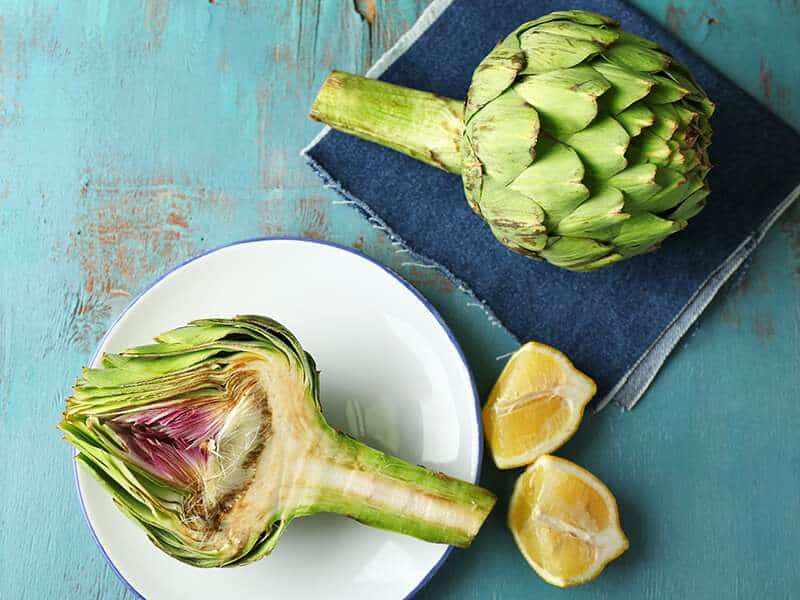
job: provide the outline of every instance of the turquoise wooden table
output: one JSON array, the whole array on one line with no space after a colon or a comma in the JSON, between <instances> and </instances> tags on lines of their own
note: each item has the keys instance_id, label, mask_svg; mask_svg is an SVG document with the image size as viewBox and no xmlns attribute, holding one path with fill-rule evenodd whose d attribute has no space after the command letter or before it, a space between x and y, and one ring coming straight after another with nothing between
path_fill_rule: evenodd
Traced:
<instances>
[{"instance_id":1,"label":"turquoise wooden table","mask_svg":"<svg viewBox=\"0 0 800 600\"><path fill-rule=\"evenodd\" d=\"M69 385L114 317L131 298L162 272L198 252L242 238L282 234L322 238L353 246L384 262L414 283L441 311L466 350L482 394L486 393L515 342L437 272L405 264L385 237L325 189L297 155L319 128L305 117L315 91L331 68L362 72L410 26L427 3L423 0L292 1L218 0L212 2L4 0L0 4L0 598L124 598L132 596L107 567L79 513L68 449L55 429ZM427 598L792 598L800 594L800 441L800 207L793 208L773 229L745 272L714 303L633 413L610 409L589 418L561 453L590 468L617 493L632 548L593 584L566 593L547 586L525 565L504 525L506 503L502 501L470 551L456 551L420 596ZM636 0L639 5L793 125L800 128L800 6L797 0ZM500 473L485 463L482 481L506 500L516 473Z\"/></svg>"}]
</instances>

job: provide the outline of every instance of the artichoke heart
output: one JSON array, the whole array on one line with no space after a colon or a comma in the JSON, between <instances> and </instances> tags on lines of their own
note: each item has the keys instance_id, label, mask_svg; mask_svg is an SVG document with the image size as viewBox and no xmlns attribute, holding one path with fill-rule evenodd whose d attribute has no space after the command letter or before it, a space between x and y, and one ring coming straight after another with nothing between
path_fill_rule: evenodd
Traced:
<instances>
[{"instance_id":1,"label":"artichoke heart","mask_svg":"<svg viewBox=\"0 0 800 600\"><path fill-rule=\"evenodd\" d=\"M590 11L558 11L521 25L485 57L476 68L464 103L431 94L340 72L330 74L311 110L311 117L342 131L387 146L461 176L469 205L482 217L499 241L514 251L573 271L590 271L657 248L666 237L682 229L703 207L710 190L706 178L711 166L708 155L714 105L684 66L651 41L621 30L617 21Z\"/></svg>"},{"instance_id":2,"label":"artichoke heart","mask_svg":"<svg viewBox=\"0 0 800 600\"><path fill-rule=\"evenodd\" d=\"M330 427L322 416L318 399L318 375L312 358L284 326L261 316L242 316L231 319L204 319L159 335L154 343L103 356L101 368L85 369L75 386L60 425L67 441L77 448L76 460L109 491L119 509L140 526L155 545L175 558L198 567L219 567L248 563L269 554L292 518L330 511L351 517L369 525L410 535L429 541L467 547L494 505L494 496L480 487L436 473L377 451Z\"/></svg>"}]
</instances>

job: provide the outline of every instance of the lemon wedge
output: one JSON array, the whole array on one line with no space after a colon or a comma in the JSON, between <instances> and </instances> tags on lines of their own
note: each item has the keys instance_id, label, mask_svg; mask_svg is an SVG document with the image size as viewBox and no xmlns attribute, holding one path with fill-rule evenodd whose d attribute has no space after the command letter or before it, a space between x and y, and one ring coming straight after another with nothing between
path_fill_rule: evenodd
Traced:
<instances>
[{"instance_id":1,"label":"lemon wedge","mask_svg":"<svg viewBox=\"0 0 800 600\"><path fill-rule=\"evenodd\" d=\"M554 451L566 442L577 430L586 406L596 392L595 382L576 368L565 354L547 345L535 342L528 342L515 352L506 365L496 383L482 412L485 433L494 461L498 468L507 469L532 463L538 456Z\"/></svg>"},{"instance_id":2,"label":"lemon wedge","mask_svg":"<svg viewBox=\"0 0 800 600\"><path fill-rule=\"evenodd\" d=\"M510 503L508 523L518 547L533 569L548 583L561 587L578 585L594 579L610 561L618 557L630 546L620 524L616 500L608 488L595 476L583 468L565 459L543 454L517 479Z\"/></svg>"}]
</instances>

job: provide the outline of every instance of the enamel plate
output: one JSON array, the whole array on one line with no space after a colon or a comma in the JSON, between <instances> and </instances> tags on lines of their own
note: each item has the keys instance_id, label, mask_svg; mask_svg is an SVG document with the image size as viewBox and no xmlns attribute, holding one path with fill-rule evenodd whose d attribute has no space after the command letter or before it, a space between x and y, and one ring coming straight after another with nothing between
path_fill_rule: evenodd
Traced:
<instances>
[{"instance_id":1,"label":"enamel plate","mask_svg":"<svg viewBox=\"0 0 800 600\"><path fill-rule=\"evenodd\" d=\"M397 456L472 482L477 480L482 446L477 399L472 379L459 346L435 309L412 287L386 268L351 250L325 243L295 239L262 239L230 245L195 258L166 275L133 301L104 337L92 362L96 366L102 353L149 342L154 335L197 318L257 314L269 315L289 327L315 359L320 372L322 409L330 424L373 446ZM200 569L185 565L154 548L141 530L123 516L92 477L78 467L76 475L80 498L91 530L113 569L134 592L149 599L293 598L405 598L421 588L448 556L449 547L372 529L340 516L320 515L293 520L272 554L251 565L226 569Z\"/></svg>"}]
</instances>

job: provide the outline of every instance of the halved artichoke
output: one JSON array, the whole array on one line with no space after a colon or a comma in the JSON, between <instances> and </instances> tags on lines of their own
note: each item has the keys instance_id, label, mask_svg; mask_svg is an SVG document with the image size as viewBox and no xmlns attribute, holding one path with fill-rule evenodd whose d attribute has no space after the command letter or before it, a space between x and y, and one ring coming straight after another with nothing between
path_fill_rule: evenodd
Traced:
<instances>
[{"instance_id":1,"label":"halved artichoke","mask_svg":"<svg viewBox=\"0 0 800 600\"><path fill-rule=\"evenodd\" d=\"M269 554L292 519L320 512L334 512L351 517L369 525L459 547L469 545L494 504L495 496L480 487L436 473L377 451L330 427L321 414L318 399L318 375L312 359L283 325L260 316L242 316L231 319L204 319L159 335L155 343L104 356L101 369L86 369L76 384L60 426L67 440L79 450L76 458L111 494L118 507L144 530L153 543L171 556L198 567L230 566L251 562Z\"/></svg>"}]
</instances>

